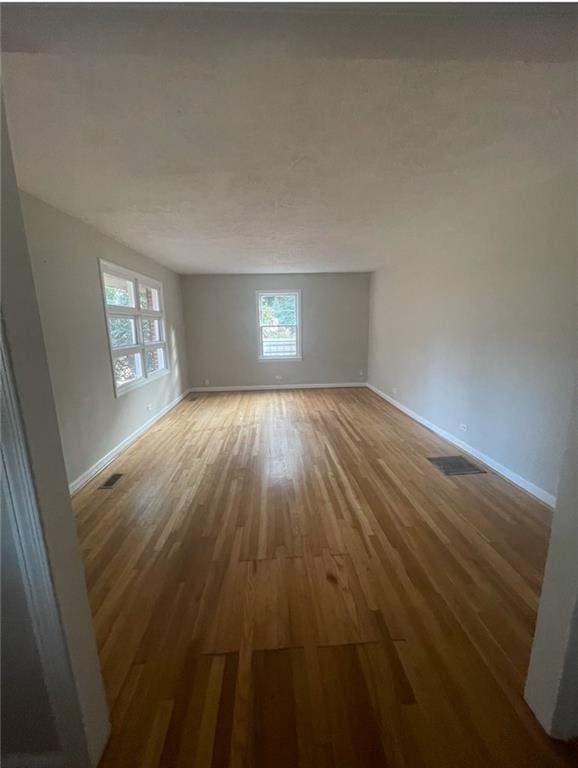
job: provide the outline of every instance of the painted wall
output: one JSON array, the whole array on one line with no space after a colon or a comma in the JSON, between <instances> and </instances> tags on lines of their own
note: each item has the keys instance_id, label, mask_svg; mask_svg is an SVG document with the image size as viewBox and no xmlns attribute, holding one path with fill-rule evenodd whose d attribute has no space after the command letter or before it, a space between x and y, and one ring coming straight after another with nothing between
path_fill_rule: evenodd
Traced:
<instances>
[{"instance_id":1,"label":"painted wall","mask_svg":"<svg viewBox=\"0 0 578 768\"><path fill-rule=\"evenodd\" d=\"M83 748L90 756L90 764L96 767L109 733L108 713L100 671L85 582L67 484L60 438L43 334L9 143L3 113L1 150L2 154L2 310L6 344L10 357L14 382L17 390L26 442L53 585L68 651L72 681L63 681L63 698L69 696L65 684L70 682L78 702L79 712L74 708L75 723L69 722L70 728L77 727L83 734Z\"/></svg>"},{"instance_id":2,"label":"painted wall","mask_svg":"<svg viewBox=\"0 0 578 768\"><path fill-rule=\"evenodd\" d=\"M576 320L574 290L576 242L575 219L576 194L573 174L557 173L528 185L493 187L473 184L436 207L431 217L420 218L388 263L374 274L370 307L369 382L394 399L547 492L555 496L565 443L574 376L573 361L573 334Z\"/></svg>"},{"instance_id":3,"label":"painted wall","mask_svg":"<svg viewBox=\"0 0 578 768\"><path fill-rule=\"evenodd\" d=\"M269 275L208 275L186 276L182 278L191 386L202 387L207 379L210 386L236 386L362 382L366 379L369 282L370 277L368 273ZM294 290L302 290L302 343L303 359L299 361L258 361L257 290Z\"/></svg>"},{"instance_id":4,"label":"painted wall","mask_svg":"<svg viewBox=\"0 0 578 768\"><path fill-rule=\"evenodd\" d=\"M59 423L68 479L72 482L156 414L182 394L188 386L180 278L171 271L103 235L92 227L51 207L31 196L22 193L23 210ZM99 276L99 257L162 281L165 301L165 325L169 347L170 373L117 398L114 391Z\"/></svg>"}]
</instances>

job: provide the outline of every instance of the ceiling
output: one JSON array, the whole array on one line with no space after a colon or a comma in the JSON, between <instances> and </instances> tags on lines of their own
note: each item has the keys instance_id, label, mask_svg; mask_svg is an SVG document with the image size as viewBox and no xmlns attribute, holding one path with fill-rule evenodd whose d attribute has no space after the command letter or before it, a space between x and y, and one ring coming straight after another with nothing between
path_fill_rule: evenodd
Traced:
<instances>
[{"instance_id":1,"label":"ceiling","mask_svg":"<svg viewBox=\"0 0 578 768\"><path fill-rule=\"evenodd\" d=\"M574 39L575 8L458 9L394 6L365 9L217 9L200 6L129 6L100 4L3 6L3 73L5 100L20 188L179 272L286 272L359 271L375 269L408 231L446 199L457 198L473 185L521 184L567 161L568 127L574 119L575 87Z\"/></svg>"}]
</instances>

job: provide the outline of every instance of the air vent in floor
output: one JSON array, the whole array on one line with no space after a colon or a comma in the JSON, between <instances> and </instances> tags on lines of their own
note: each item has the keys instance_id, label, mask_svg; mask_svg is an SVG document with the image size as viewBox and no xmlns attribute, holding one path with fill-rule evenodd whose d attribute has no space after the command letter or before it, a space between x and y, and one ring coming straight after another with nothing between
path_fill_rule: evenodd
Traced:
<instances>
[{"instance_id":1,"label":"air vent in floor","mask_svg":"<svg viewBox=\"0 0 578 768\"><path fill-rule=\"evenodd\" d=\"M436 466L446 475L455 475L478 474L486 473L486 470L480 468L471 462L466 458L462 456L445 456L441 457L432 457L427 459Z\"/></svg>"},{"instance_id":2,"label":"air vent in floor","mask_svg":"<svg viewBox=\"0 0 578 768\"><path fill-rule=\"evenodd\" d=\"M102 489L107 489L113 487L116 482L122 477L122 473L114 473L108 477L106 481L99 487Z\"/></svg>"}]
</instances>

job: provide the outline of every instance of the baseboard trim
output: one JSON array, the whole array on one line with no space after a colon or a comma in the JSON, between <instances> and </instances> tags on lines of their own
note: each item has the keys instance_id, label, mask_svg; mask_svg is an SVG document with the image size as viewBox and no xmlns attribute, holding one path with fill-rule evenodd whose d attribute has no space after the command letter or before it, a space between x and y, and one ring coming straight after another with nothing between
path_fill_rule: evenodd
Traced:
<instances>
[{"instance_id":1,"label":"baseboard trim","mask_svg":"<svg viewBox=\"0 0 578 768\"><path fill-rule=\"evenodd\" d=\"M556 497L505 467L488 456L469 445L458 438L429 421L383 392L368 382L367 387L377 395L411 418L478 460L500 475L545 504L550 508L554 508L556 503Z\"/></svg>"},{"instance_id":2,"label":"baseboard trim","mask_svg":"<svg viewBox=\"0 0 578 768\"><path fill-rule=\"evenodd\" d=\"M363 388L367 386L365 382L345 382L341 383L325 383L301 384L242 385L234 386L213 387L209 386L205 387L193 387L188 391L197 393L210 392L225 392L248 391L275 390L308 389L343 388Z\"/></svg>"},{"instance_id":3,"label":"baseboard trim","mask_svg":"<svg viewBox=\"0 0 578 768\"><path fill-rule=\"evenodd\" d=\"M522 477L438 426L429 421L368 382L342 382L336 383L249 385L218 387L192 387L184 392L126 438L97 462L68 485L71 495L76 493L155 423L192 392L196 393L250 391L339 388L360 388L365 387L417 422L486 465L494 471L551 508L555 507L556 497Z\"/></svg>"},{"instance_id":4,"label":"baseboard trim","mask_svg":"<svg viewBox=\"0 0 578 768\"><path fill-rule=\"evenodd\" d=\"M156 422L171 410L189 394L190 390L188 389L172 401L122 441L104 456L69 484L69 491L71 495L75 494L95 476L116 458L123 451L131 444L146 432Z\"/></svg>"},{"instance_id":5,"label":"baseboard trim","mask_svg":"<svg viewBox=\"0 0 578 768\"><path fill-rule=\"evenodd\" d=\"M127 437L104 456L69 484L69 491L71 495L75 494L117 457L125 449L143 434L157 421L184 399L190 392L217 392L265 390L335 388L366 387L366 382L347 382L340 383L300 384L235 386L229 387L198 387L188 389Z\"/></svg>"}]
</instances>

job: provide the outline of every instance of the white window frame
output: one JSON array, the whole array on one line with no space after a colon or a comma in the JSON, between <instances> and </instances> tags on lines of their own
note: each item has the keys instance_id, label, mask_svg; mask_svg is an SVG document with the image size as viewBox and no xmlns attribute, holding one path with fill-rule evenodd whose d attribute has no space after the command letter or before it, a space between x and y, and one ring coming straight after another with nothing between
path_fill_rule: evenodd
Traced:
<instances>
[{"instance_id":1,"label":"white window frame","mask_svg":"<svg viewBox=\"0 0 578 768\"><path fill-rule=\"evenodd\" d=\"M164 299L162 283L148 276L136 272L99 258L99 271L101 286L101 290L114 391L117 398L129 392L166 375L170 372L168 343L165 326ZM132 281L135 299L135 307L108 305L106 301L104 273ZM134 353L140 353L142 362L142 376L136 380L122 384L116 382L114 370L114 362L115 358ZM113 347L110 333L109 318L125 316L135 320L136 344L118 347ZM141 309L140 304L139 288L141 284L157 290L159 297L159 310ZM165 368L150 373L146 371L145 350L161 348L164 355ZM142 330L142 320L151 318L159 320L160 341L145 343Z\"/></svg>"},{"instance_id":2,"label":"white window frame","mask_svg":"<svg viewBox=\"0 0 578 768\"><path fill-rule=\"evenodd\" d=\"M302 351L302 296L301 289L292 289L290 290L256 290L257 327L258 333L258 360L261 362L291 362L303 360ZM275 296L278 295L294 295L296 298L296 354L292 356L265 356L263 353L263 341L262 328L268 326L261 326L261 319L260 311L261 303L261 297L266 296Z\"/></svg>"}]
</instances>

